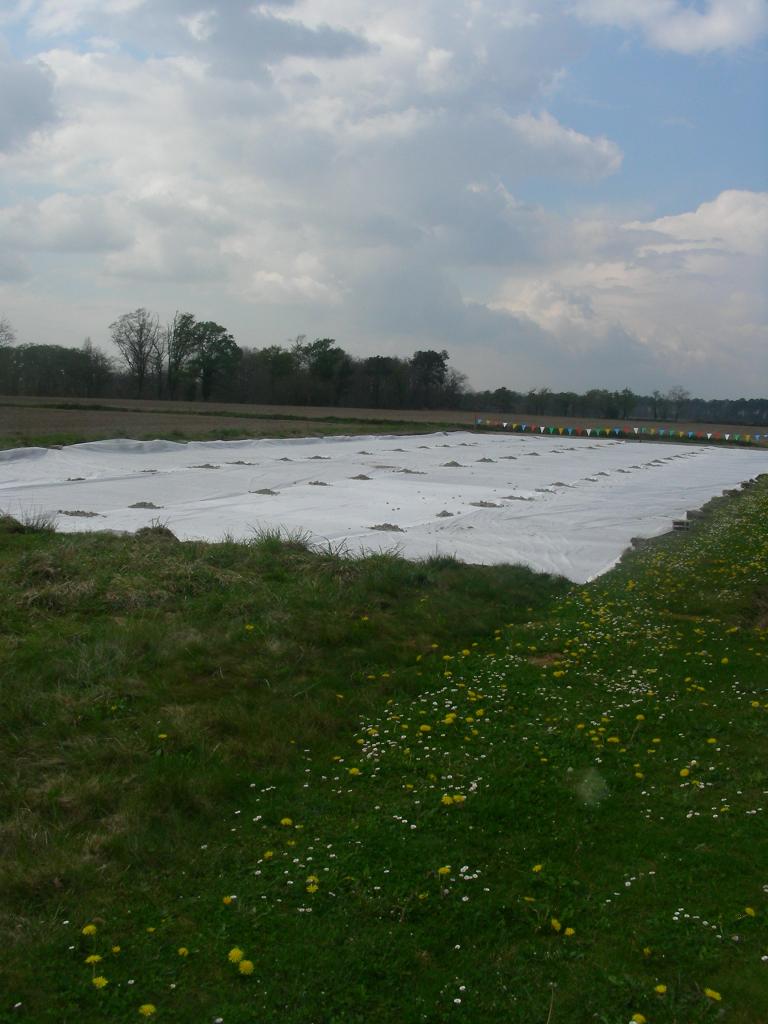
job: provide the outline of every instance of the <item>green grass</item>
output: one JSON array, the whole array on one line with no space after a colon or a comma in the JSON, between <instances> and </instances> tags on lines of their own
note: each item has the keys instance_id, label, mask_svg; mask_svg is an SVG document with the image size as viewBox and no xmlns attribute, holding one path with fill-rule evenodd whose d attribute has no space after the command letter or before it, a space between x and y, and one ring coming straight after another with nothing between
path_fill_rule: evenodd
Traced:
<instances>
[{"instance_id":1,"label":"green grass","mask_svg":"<svg viewBox=\"0 0 768 1024\"><path fill-rule=\"evenodd\" d=\"M716 502L695 530L645 546L598 582L580 588L512 566L467 567L445 558L415 565L385 554L355 560L266 534L247 545L179 543L164 538L0 532L0 655L3 711L0 896L3 958L0 1022L137 1021L143 1003L157 1007L157 1021L309 1024L626 1022L639 1013L651 1024L768 1021L768 771L768 629L768 487L765 480L732 500ZM227 957L235 947L254 965L246 976Z\"/></svg>"}]
</instances>

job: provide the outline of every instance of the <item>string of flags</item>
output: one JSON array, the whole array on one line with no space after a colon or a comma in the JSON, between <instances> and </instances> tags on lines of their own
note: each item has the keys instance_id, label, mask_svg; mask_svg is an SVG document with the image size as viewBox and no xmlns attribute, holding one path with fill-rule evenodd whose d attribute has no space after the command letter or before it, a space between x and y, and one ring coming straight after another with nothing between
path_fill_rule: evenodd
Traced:
<instances>
[{"instance_id":1,"label":"string of flags","mask_svg":"<svg viewBox=\"0 0 768 1024\"><path fill-rule=\"evenodd\" d=\"M741 444L768 443L768 433L743 433L683 430L667 427L607 427L543 425L535 423L500 421L476 417L475 427L509 430L518 433L587 437L606 437L647 439L652 437L658 439L736 443Z\"/></svg>"}]
</instances>

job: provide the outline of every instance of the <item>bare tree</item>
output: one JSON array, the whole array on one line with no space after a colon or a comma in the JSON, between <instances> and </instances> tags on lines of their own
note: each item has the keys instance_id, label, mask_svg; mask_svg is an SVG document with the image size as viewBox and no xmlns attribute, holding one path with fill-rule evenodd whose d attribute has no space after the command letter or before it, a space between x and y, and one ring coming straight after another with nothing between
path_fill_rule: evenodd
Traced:
<instances>
[{"instance_id":1,"label":"bare tree","mask_svg":"<svg viewBox=\"0 0 768 1024\"><path fill-rule=\"evenodd\" d=\"M11 346L16 340L16 335L9 321L4 317L0 317L0 347Z\"/></svg>"},{"instance_id":2,"label":"bare tree","mask_svg":"<svg viewBox=\"0 0 768 1024\"><path fill-rule=\"evenodd\" d=\"M667 401L673 405L674 409L674 421L679 420L684 407L691 397L690 393L680 385L676 385L670 389L666 396Z\"/></svg>"},{"instance_id":3,"label":"bare tree","mask_svg":"<svg viewBox=\"0 0 768 1024\"><path fill-rule=\"evenodd\" d=\"M153 354L156 348L160 328L157 316L142 307L123 315L110 325L113 341L127 367L136 380L138 396L142 395L145 379L150 368Z\"/></svg>"}]
</instances>

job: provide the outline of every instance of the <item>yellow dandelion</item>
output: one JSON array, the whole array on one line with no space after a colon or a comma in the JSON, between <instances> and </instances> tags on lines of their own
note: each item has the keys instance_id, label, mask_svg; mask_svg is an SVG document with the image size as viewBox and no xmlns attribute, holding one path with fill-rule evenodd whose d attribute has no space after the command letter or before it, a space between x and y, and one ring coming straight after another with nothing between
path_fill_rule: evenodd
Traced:
<instances>
[{"instance_id":1,"label":"yellow dandelion","mask_svg":"<svg viewBox=\"0 0 768 1024\"><path fill-rule=\"evenodd\" d=\"M705 996L714 1001L722 1001L722 995L717 991L711 988L705 987L704 992Z\"/></svg>"},{"instance_id":2,"label":"yellow dandelion","mask_svg":"<svg viewBox=\"0 0 768 1024\"><path fill-rule=\"evenodd\" d=\"M159 734L158 735L158 739L163 740L167 739L169 734L165 733L161 733Z\"/></svg>"},{"instance_id":3,"label":"yellow dandelion","mask_svg":"<svg viewBox=\"0 0 768 1024\"><path fill-rule=\"evenodd\" d=\"M98 989L102 989L108 985L108 979L103 976L97 976L92 979L92 984Z\"/></svg>"},{"instance_id":4,"label":"yellow dandelion","mask_svg":"<svg viewBox=\"0 0 768 1024\"><path fill-rule=\"evenodd\" d=\"M642 951L645 958L652 956L652 948L649 946L645 946Z\"/></svg>"},{"instance_id":5,"label":"yellow dandelion","mask_svg":"<svg viewBox=\"0 0 768 1024\"><path fill-rule=\"evenodd\" d=\"M348 769L348 774L351 776L359 776L361 773L360 769L356 767L352 767Z\"/></svg>"},{"instance_id":6,"label":"yellow dandelion","mask_svg":"<svg viewBox=\"0 0 768 1024\"><path fill-rule=\"evenodd\" d=\"M562 927L561 922L557 919L553 917L550 921L551 926L553 930L557 933L561 932Z\"/></svg>"},{"instance_id":7,"label":"yellow dandelion","mask_svg":"<svg viewBox=\"0 0 768 1024\"><path fill-rule=\"evenodd\" d=\"M94 924L88 924L82 928L82 934L86 936L91 936L96 934L98 929Z\"/></svg>"},{"instance_id":8,"label":"yellow dandelion","mask_svg":"<svg viewBox=\"0 0 768 1024\"><path fill-rule=\"evenodd\" d=\"M229 951L228 955L228 960L232 963L238 963L242 960L244 956L244 952L238 947L234 947Z\"/></svg>"},{"instance_id":9,"label":"yellow dandelion","mask_svg":"<svg viewBox=\"0 0 768 1024\"><path fill-rule=\"evenodd\" d=\"M423 724L419 727L419 731L423 733L427 733L431 731L431 726L427 724Z\"/></svg>"},{"instance_id":10,"label":"yellow dandelion","mask_svg":"<svg viewBox=\"0 0 768 1024\"><path fill-rule=\"evenodd\" d=\"M285 827L289 827L293 825L293 820L289 817L283 817L280 821L280 825Z\"/></svg>"},{"instance_id":11,"label":"yellow dandelion","mask_svg":"<svg viewBox=\"0 0 768 1024\"><path fill-rule=\"evenodd\" d=\"M236 898L235 896L231 895L224 895L222 899L223 904L228 906L232 904Z\"/></svg>"},{"instance_id":12,"label":"yellow dandelion","mask_svg":"<svg viewBox=\"0 0 768 1024\"><path fill-rule=\"evenodd\" d=\"M575 934L575 930L574 928L569 926L565 928L564 933L565 937L571 937Z\"/></svg>"},{"instance_id":13,"label":"yellow dandelion","mask_svg":"<svg viewBox=\"0 0 768 1024\"><path fill-rule=\"evenodd\" d=\"M150 1017L156 1013L156 1005L149 1003L143 1004L139 1007L138 1012L141 1015L145 1017Z\"/></svg>"},{"instance_id":14,"label":"yellow dandelion","mask_svg":"<svg viewBox=\"0 0 768 1024\"><path fill-rule=\"evenodd\" d=\"M686 768L682 768L679 773L680 777L685 778L689 776L690 774L690 769Z\"/></svg>"},{"instance_id":15,"label":"yellow dandelion","mask_svg":"<svg viewBox=\"0 0 768 1024\"><path fill-rule=\"evenodd\" d=\"M85 963L90 965L98 963L102 961L102 956L97 954L92 954L85 958Z\"/></svg>"},{"instance_id":16,"label":"yellow dandelion","mask_svg":"<svg viewBox=\"0 0 768 1024\"><path fill-rule=\"evenodd\" d=\"M186 957L189 955L189 951L187 947L182 946L178 948L177 952L180 957Z\"/></svg>"},{"instance_id":17,"label":"yellow dandelion","mask_svg":"<svg viewBox=\"0 0 768 1024\"><path fill-rule=\"evenodd\" d=\"M254 970L254 965L252 961L245 959L238 962L238 969L241 974L246 975L251 975Z\"/></svg>"},{"instance_id":18,"label":"yellow dandelion","mask_svg":"<svg viewBox=\"0 0 768 1024\"><path fill-rule=\"evenodd\" d=\"M119 945L115 945L111 947L111 952L116 955L120 953L121 951L121 946Z\"/></svg>"},{"instance_id":19,"label":"yellow dandelion","mask_svg":"<svg viewBox=\"0 0 768 1024\"><path fill-rule=\"evenodd\" d=\"M724 666L729 664L729 659L728 657L725 657L721 658L721 665L725 665Z\"/></svg>"},{"instance_id":20,"label":"yellow dandelion","mask_svg":"<svg viewBox=\"0 0 768 1024\"><path fill-rule=\"evenodd\" d=\"M535 873L539 873L541 872L543 868L543 864L536 864L532 867L531 871Z\"/></svg>"},{"instance_id":21,"label":"yellow dandelion","mask_svg":"<svg viewBox=\"0 0 768 1024\"><path fill-rule=\"evenodd\" d=\"M317 892L319 888L317 884L312 883L306 886L306 892L309 894L313 894Z\"/></svg>"},{"instance_id":22,"label":"yellow dandelion","mask_svg":"<svg viewBox=\"0 0 768 1024\"><path fill-rule=\"evenodd\" d=\"M272 859L274 855L274 851L270 850L268 850L263 853L262 858L263 860L267 860Z\"/></svg>"},{"instance_id":23,"label":"yellow dandelion","mask_svg":"<svg viewBox=\"0 0 768 1024\"><path fill-rule=\"evenodd\" d=\"M446 865L438 868L436 873L440 876L445 876L449 874L451 870L451 865Z\"/></svg>"},{"instance_id":24,"label":"yellow dandelion","mask_svg":"<svg viewBox=\"0 0 768 1024\"><path fill-rule=\"evenodd\" d=\"M448 794L443 794L441 798L441 803L446 806L452 805L454 801L453 797Z\"/></svg>"},{"instance_id":25,"label":"yellow dandelion","mask_svg":"<svg viewBox=\"0 0 768 1024\"><path fill-rule=\"evenodd\" d=\"M641 1013L634 1013L630 1020L634 1024L647 1024L647 1018Z\"/></svg>"},{"instance_id":26,"label":"yellow dandelion","mask_svg":"<svg viewBox=\"0 0 768 1024\"><path fill-rule=\"evenodd\" d=\"M659 984L654 987L654 991L658 994L665 995L668 990L666 984Z\"/></svg>"},{"instance_id":27,"label":"yellow dandelion","mask_svg":"<svg viewBox=\"0 0 768 1024\"><path fill-rule=\"evenodd\" d=\"M750 907L745 907L745 912L748 916L752 917L756 917L756 912L754 908Z\"/></svg>"}]
</instances>

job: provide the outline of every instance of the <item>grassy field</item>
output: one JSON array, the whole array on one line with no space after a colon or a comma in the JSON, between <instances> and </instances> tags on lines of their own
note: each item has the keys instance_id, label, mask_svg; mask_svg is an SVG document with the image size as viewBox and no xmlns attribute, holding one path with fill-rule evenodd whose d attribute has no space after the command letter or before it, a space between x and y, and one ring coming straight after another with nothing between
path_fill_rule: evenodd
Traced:
<instances>
[{"instance_id":1,"label":"grassy field","mask_svg":"<svg viewBox=\"0 0 768 1024\"><path fill-rule=\"evenodd\" d=\"M389 433L415 433L473 426L477 417L517 420L520 416L453 410L400 410L258 405L118 399L76 399L68 400L27 397L0 396L0 448L77 443L81 441L117 437L140 439L168 438L174 440L197 440L368 433L385 431ZM588 423L594 427L633 426L654 426L646 420L621 421L589 417L538 417L532 415L524 418L527 422L555 423L567 427ZM760 428L733 425L682 422L675 424L676 429L719 432L762 432Z\"/></svg>"},{"instance_id":2,"label":"grassy field","mask_svg":"<svg viewBox=\"0 0 768 1024\"><path fill-rule=\"evenodd\" d=\"M601 1022L758 1024L768 1020L768 644L768 480L732 498L715 501L693 531L646 544L600 581L580 587L514 567L467 567L446 559L415 565L387 555L355 560L265 535L247 545L178 543L157 533L131 538L4 529L0 534L0 660L2 676L0 928L2 949L0 1020L58 1023L136 1021L316 1024Z\"/></svg>"},{"instance_id":3,"label":"grassy field","mask_svg":"<svg viewBox=\"0 0 768 1024\"><path fill-rule=\"evenodd\" d=\"M240 414L236 405L228 411L182 411L169 403L166 409L143 408L133 409L129 407L113 409L72 405L68 408L34 405L3 405L0 400L0 449L19 447L64 445L118 437L146 440L160 438L178 441L199 440L228 440L252 438L295 437L365 434L383 430L388 433L420 433L446 429L450 424L422 419L373 420L354 416L352 411L345 414L341 409L333 416L313 417L306 412L281 414L277 411Z\"/></svg>"}]
</instances>

